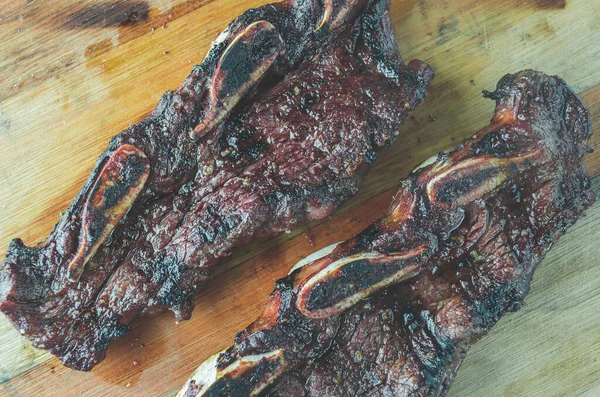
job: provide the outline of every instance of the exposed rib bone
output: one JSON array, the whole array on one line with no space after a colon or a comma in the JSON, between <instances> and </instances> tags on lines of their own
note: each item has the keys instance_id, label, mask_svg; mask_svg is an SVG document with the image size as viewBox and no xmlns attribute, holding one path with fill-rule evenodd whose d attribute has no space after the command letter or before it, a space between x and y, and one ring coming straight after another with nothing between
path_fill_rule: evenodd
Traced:
<instances>
[{"instance_id":1,"label":"exposed rib bone","mask_svg":"<svg viewBox=\"0 0 600 397\"><path fill-rule=\"evenodd\" d=\"M337 242L319 250L311 254L305 258L296 263L290 270L288 274L292 273L296 270L305 266L317 260L326 256L332 252L341 242Z\"/></svg>"},{"instance_id":2,"label":"exposed rib bone","mask_svg":"<svg viewBox=\"0 0 600 397\"><path fill-rule=\"evenodd\" d=\"M325 24L328 23L331 17L333 5L333 0L324 0L324 9L323 16L316 28L316 30L322 29Z\"/></svg>"},{"instance_id":3,"label":"exposed rib bone","mask_svg":"<svg viewBox=\"0 0 600 397\"><path fill-rule=\"evenodd\" d=\"M428 256L426 252L431 252L426 244L406 252L391 254L383 254L370 252L355 254L332 263L309 279L299 291L296 304L301 313L308 317L315 318L324 318L331 317L347 309L380 288L409 278L419 273Z\"/></svg>"},{"instance_id":4,"label":"exposed rib bone","mask_svg":"<svg viewBox=\"0 0 600 397\"><path fill-rule=\"evenodd\" d=\"M331 30L337 29L346 22L346 20L352 17L352 15L358 12L367 5L368 1L362 0L324 0L323 16L316 28L317 31L326 27Z\"/></svg>"},{"instance_id":5,"label":"exposed rib bone","mask_svg":"<svg viewBox=\"0 0 600 397\"><path fill-rule=\"evenodd\" d=\"M220 59L215 70L209 92L210 99L208 112L202 121L194 129L193 136L202 136L227 116L233 108L248 92L252 87L256 86L263 76L281 53L283 48L282 40L273 25L267 21L258 21L251 24L236 37L232 41L226 49Z\"/></svg>"},{"instance_id":6,"label":"exposed rib bone","mask_svg":"<svg viewBox=\"0 0 600 397\"><path fill-rule=\"evenodd\" d=\"M451 166L431 179L427 186L428 199L435 205L444 208L457 208L488 194L506 181L509 173L516 174L527 168L528 164L535 161L535 157L541 155L540 150L528 154L504 159L487 156L469 159L458 164Z\"/></svg>"},{"instance_id":7,"label":"exposed rib bone","mask_svg":"<svg viewBox=\"0 0 600 397\"><path fill-rule=\"evenodd\" d=\"M226 351L212 356L201 366L197 369L188 381L188 385L199 390L197 396L202 397L233 396L256 396L274 381L283 371L285 362L284 351L279 349L274 351L256 355L247 356L234 362L221 370L218 366L218 356ZM253 375L258 372L268 374L266 377L257 377ZM183 390L178 393L177 397L185 397L187 391ZM266 367L268 371L263 371Z\"/></svg>"},{"instance_id":8,"label":"exposed rib bone","mask_svg":"<svg viewBox=\"0 0 600 397\"><path fill-rule=\"evenodd\" d=\"M110 157L100 173L89 195L84 207L82 220L80 244L75 256L68 267L70 281L77 281L83 272L85 265L112 231L120 220L127 212L143 188L150 171L150 164L145 154L139 149L132 145L127 144L118 148Z\"/></svg>"}]
</instances>

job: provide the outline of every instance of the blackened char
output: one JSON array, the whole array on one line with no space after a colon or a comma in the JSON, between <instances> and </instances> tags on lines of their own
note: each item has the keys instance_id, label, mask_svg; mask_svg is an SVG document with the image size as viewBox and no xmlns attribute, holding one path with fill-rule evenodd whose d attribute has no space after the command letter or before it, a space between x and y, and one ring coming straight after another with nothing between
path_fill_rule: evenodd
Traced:
<instances>
[{"instance_id":1,"label":"blackened char","mask_svg":"<svg viewBox=\"0 0 600 397\"><path fill-rule=\"evenodd\" d=\"M359 235L323 251L291 271L290 275L278 283L260 318L239 334L230 348L205 362L182 389L180 396L219 396L212 386L218 380L223 390L230 380L263 379L253 390L267 396L444 396L470 346L489 330L504 313L520 309L534 271L544 255L595 199L583 161L592 131L587 109L562 79L529 70L503 77L494 93L485 93L496 100L496 110L491 124L455 150L444 153L413 172L402 185L387 213ZM256 362L280 364L267 374Z\"/></svg>"},{"instance_id":2,"label":"blackened char","mask_svg":"<svg viewBox=\"0 0 600 397\"><path fill-rule=\"evenodd\" d=\"M433 69L418 60L405 65L399 55L386 0L325 1L301 0L273 4L247 11L231 23L214 44L203 63L194 68L180 88L163 96L155 110L146 118L113 138L84 186L45 243L39 248L27 248L19 238L11 242L0 272L0 308L23 334L37 347L49 350L71 368L87 371L103 359L110 341L128 332L130 320L155 308L169 307L179 320L190 318L194 305L193 296L210 279L210 270L236 246L288 230L308 219L322 219L356 191L359 177L375 159L375 150L393 142L407 113L420 103L433 76Z\"/></svg>"}]
</instances>

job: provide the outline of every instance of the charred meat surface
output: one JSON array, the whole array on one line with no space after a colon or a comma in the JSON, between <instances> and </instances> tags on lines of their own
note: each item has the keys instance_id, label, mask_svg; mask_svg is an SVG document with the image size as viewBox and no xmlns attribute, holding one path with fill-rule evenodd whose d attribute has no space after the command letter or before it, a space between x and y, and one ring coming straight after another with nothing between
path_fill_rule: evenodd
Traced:
<instances>
[{"instance_id":1,"label":"charred meat surface","mask_svg":"<svg viewBox=\"0 0 600 397\"><path fill-rule=\"evenodd\" d=\"M504 313L520 309L536 267L553 244L595 199L583 162L592 128L586 108L563 80L530 70L502 77L495 91L484 95L497 101L492 123L456 149L424 163L405 179L386 214L353 238L321 250L296 265L285 279L279 280L260 317L237 336L232 346L203 363L180 392L180 396L244 396L251 395L287 396L444 396L470 345L488 331Z\"/></svg>"},{"instance_id":2,"label":"charred meat surface","mask_svg":"<svg viewBox=\"0 0 600 397\"><path fill-rule=\"evenodd\" d=\"M81 191L43 245L29 249L17 238L11 243L0 271L0 308L35 347L47 349L71 368L87 371L103 359L110 341L128 332L131 319L157 308L170 308L179 320L189 318L194 306L193 296L210 279L210 270L234 248L254 238L272 236L309 219L322 219L357 190L358 179L375 159L377 149L393 142L407 113L420 103L433 76L433 69L418 60L405 65L399 54L386 0L296 0L251 9L233 21L217 39L202 64L194 68L180 89L165 94L154 111L146 118L113 138Z\"/></svg>"}]
</instances>

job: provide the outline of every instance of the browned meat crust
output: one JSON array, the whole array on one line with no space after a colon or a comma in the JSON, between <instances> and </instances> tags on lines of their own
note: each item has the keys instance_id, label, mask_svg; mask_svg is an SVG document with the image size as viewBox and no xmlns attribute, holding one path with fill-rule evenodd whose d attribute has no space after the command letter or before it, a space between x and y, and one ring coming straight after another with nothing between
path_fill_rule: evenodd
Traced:
<instances>
[{"instance_id":1,"label":"browned meat crust","mask_svg":"<svg viewBox=\"0 0 600 397\"><path fill-rule=\"evenodd\" d=\"M70 367L86 371L102 360L110 341L128 332L131 319L161 306L170 308L178 319L187 319L192 314L194 293L209 279L209 270L234 248L256 237L266 237L285 231L306 220L323 218L357 190L358 178L376 158L375 150L394 141L401 120L422 100L434 70L417 60L405 67L399 55L386 0L353 0L341 1L297 0L251 9L233 21L178 90L166 93L152 114L113 138L85 185L46 242L38 248L28 248L18 238L12 242L0 270L0 308L36 347L48 349Z\"/></svg>"},{"instance_id":2,"label":"browned meat crust","mask_svg":"<svg viewBox=\"0 0 600 397\"><path fill-rule=\"evenodd\" d=\"M440 154L433 162L413 172L403 184L386 214L358 235L321 254L279 281L260 318L236 336L234 345L202 365L182 390L181 396L244 396L261 391L270 396L444 396L470 345L487 332L505 312L520 309L534 271L547 251L595 199L583 162L591 129L588 113L580 100L561 79L530 70L502 77L495 92L485 95L496 100L496 109L491 124L455 150Z\"/></svg>"}]
</instances>

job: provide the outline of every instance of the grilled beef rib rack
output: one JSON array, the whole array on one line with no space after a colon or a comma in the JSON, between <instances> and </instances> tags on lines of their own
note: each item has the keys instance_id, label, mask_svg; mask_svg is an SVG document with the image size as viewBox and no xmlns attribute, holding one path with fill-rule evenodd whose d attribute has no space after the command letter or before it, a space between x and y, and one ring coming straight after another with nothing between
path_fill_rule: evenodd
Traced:
<instances>
[{"instance_id":1,"label":"grilled beef rib rack","mask_svg":"<svg viewBox=\"0 0 600 397\"><path fill-rule=\"evenodd\" d=\"M417 60L405 66L398 52L387 0L296 0L251 9L233 21L217 39L202 64L194 68L179 90L165 94L154 111L146 118L115 136L99 159L88 180L43 246L29 249L18 238L11 242L0 272L0 302L2 311L36 347L47 349L71 368L87 371L104 358L109 342L129 331L129 323L137 316L157 308L169 307L179 320L189 318L194 305L193 296L210 278L210 269L234 248L256 237L267 237L288 230L304 220L324 218L357 190L358 178L376 158L376 149L393 142L407 113L420 103L433 76L433 69Z\"/></svg>"},{"instance_id":2,"label":"grilled beef rib rack","mask_svg":"<svg viewBox=\"0 0 600 397\"><path fill-rule=\"evenodd\" d=\"M271 396L444 396L470 345L487 332L505 312L520 309L536 266L554 243L595 199L583 162L591 129L588 113L580 100L561 79L530 70L502 77L495 91L485 95L497 101L492 123L455 150L441 154L417 169L403 183L385 215L353 238L321 250L297 264L286 278L279 280L260 317L237 336L232 346L202 363L178 396L244 396L261 394Z\"/></svg>"}]
</instances>

